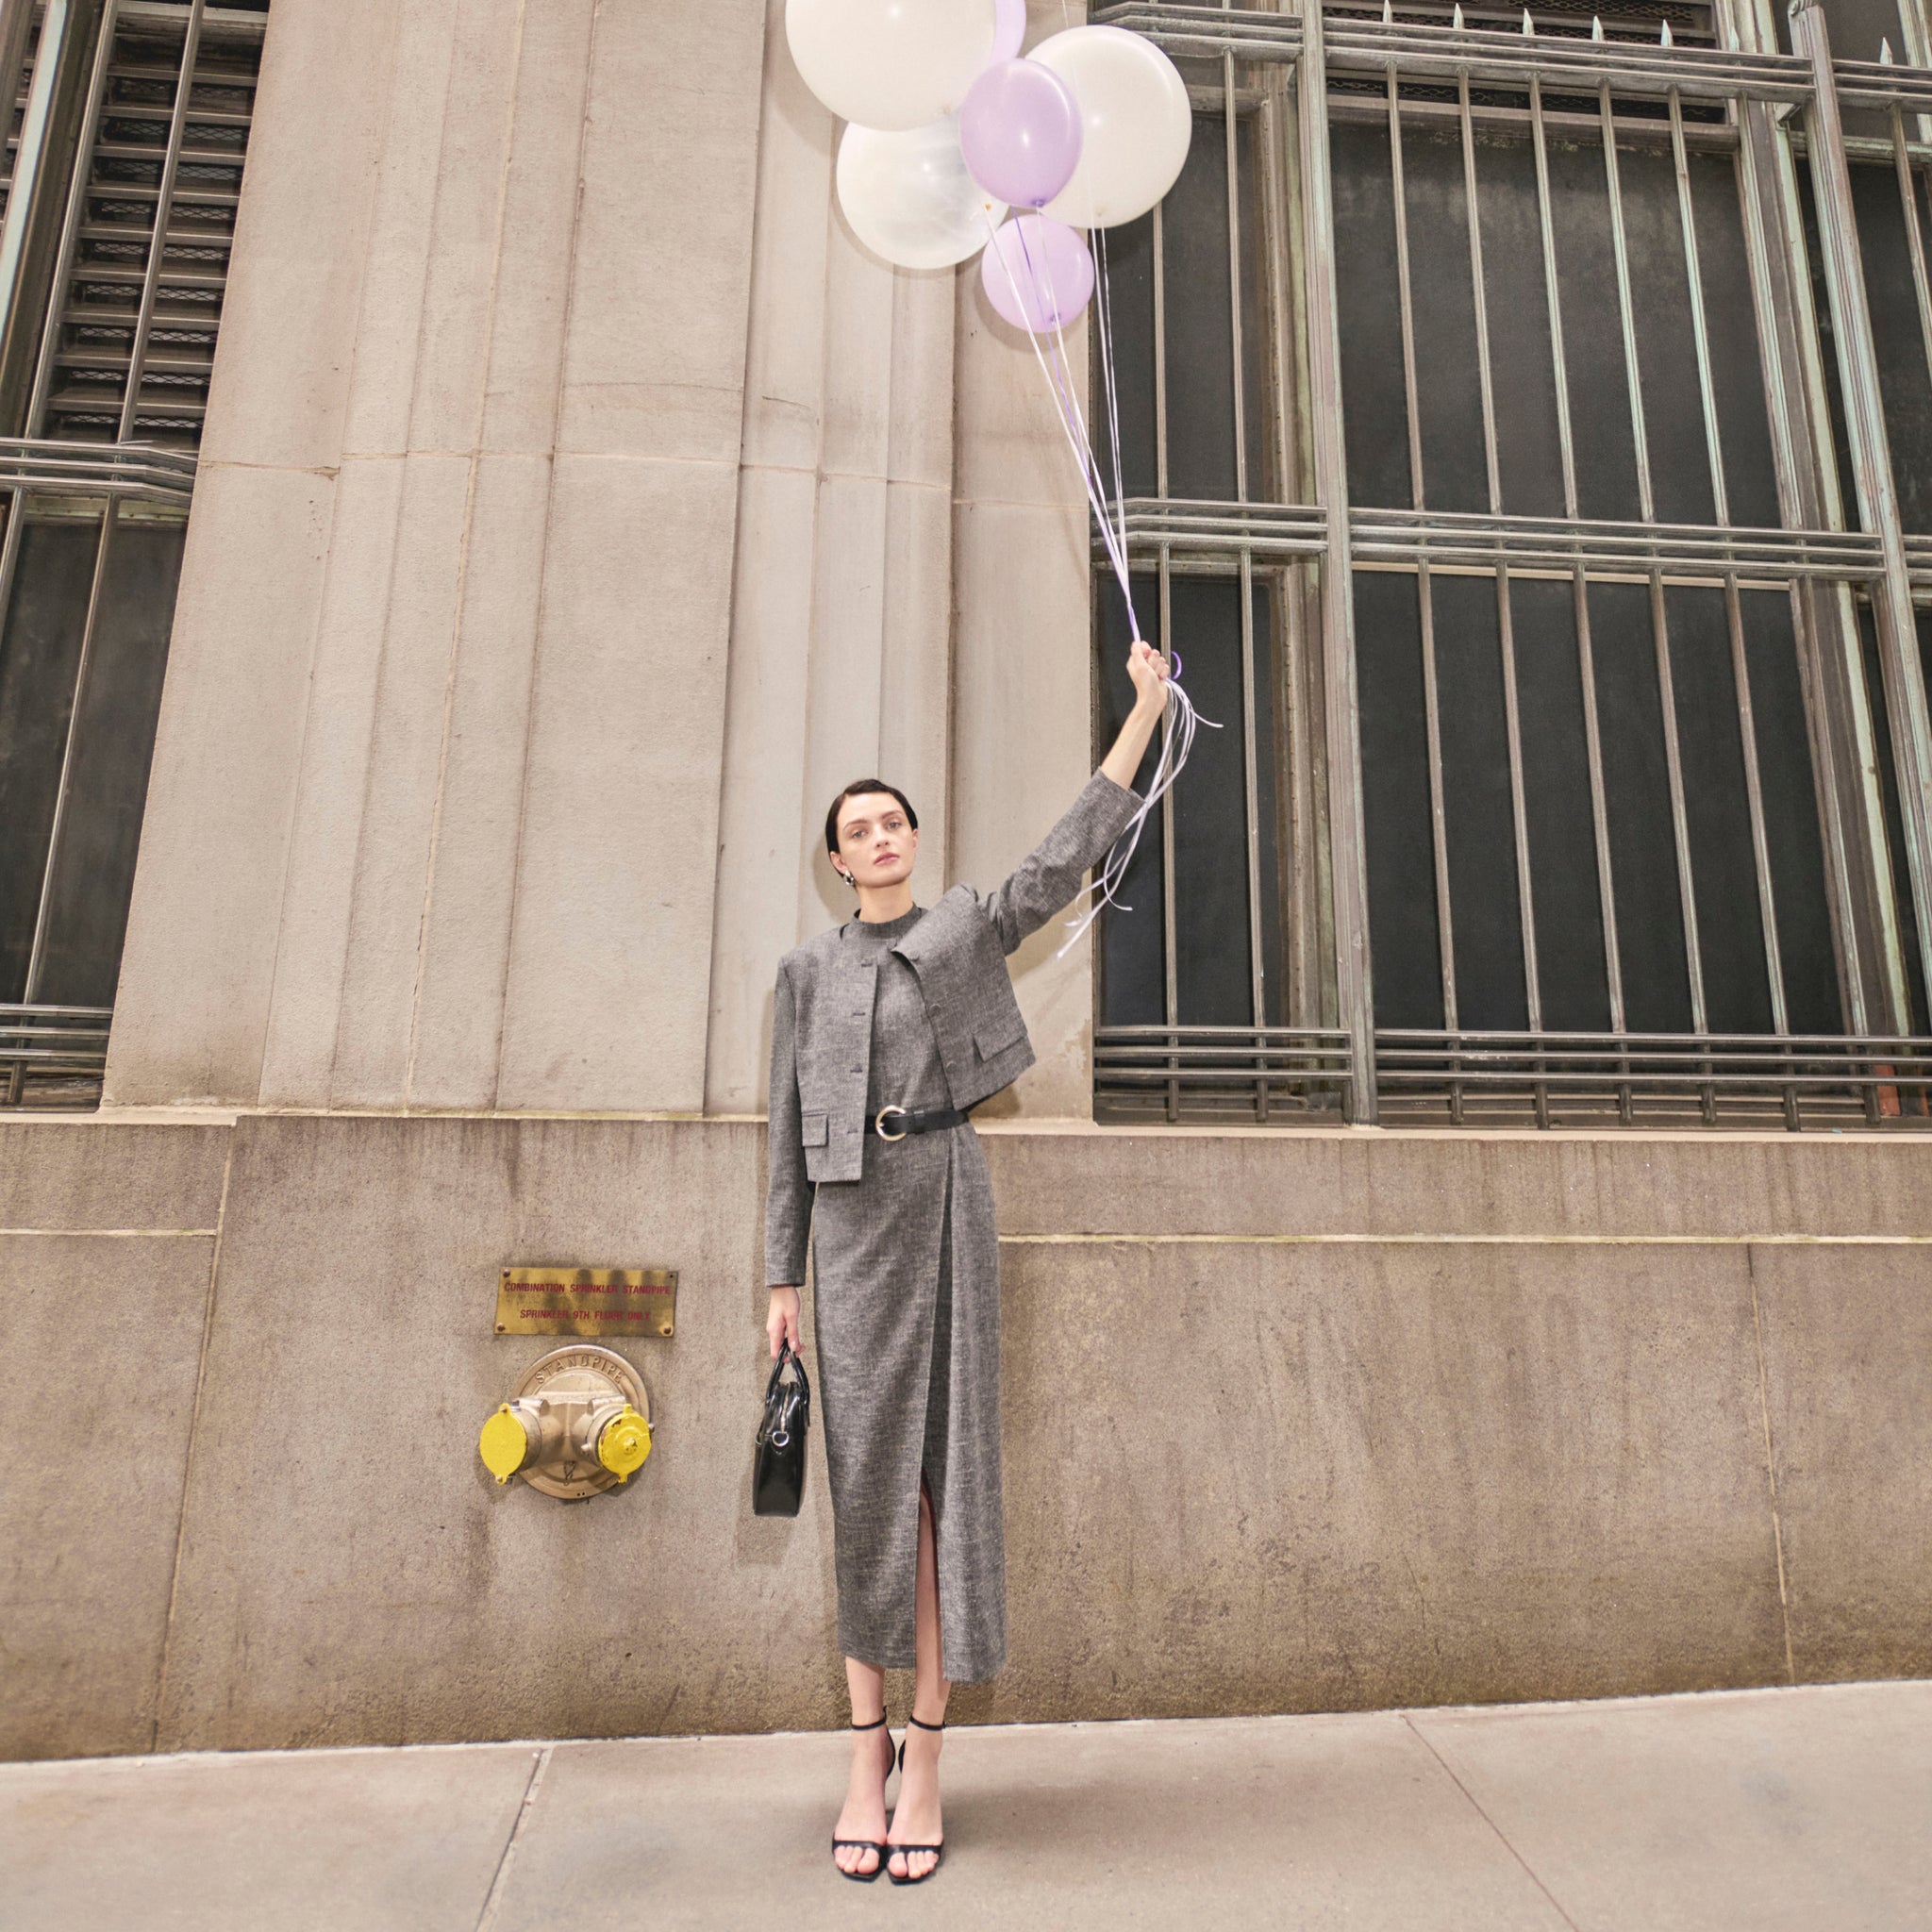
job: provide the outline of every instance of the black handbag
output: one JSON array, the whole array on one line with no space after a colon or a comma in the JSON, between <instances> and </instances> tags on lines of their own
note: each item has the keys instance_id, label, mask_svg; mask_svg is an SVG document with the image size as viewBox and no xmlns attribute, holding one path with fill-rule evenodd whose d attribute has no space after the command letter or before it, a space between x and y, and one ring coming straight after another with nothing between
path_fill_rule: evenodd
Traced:
<instances>
[{"instance_id":1,"label":"black handbag","mask_svg":"<svg viewBox=\"0 0 1932 1932\"><path fill-rule=\"evenodd\" d=\"M765 1391L763 1410L755 1440L753 1477L753 1505L756 1515L796 1517L804 1490L810 1398L809 1385L800 1358L784 1342ZM789 1382L782 1379L789 1363L796 1379Z\"/></svg>"}]
</instances>

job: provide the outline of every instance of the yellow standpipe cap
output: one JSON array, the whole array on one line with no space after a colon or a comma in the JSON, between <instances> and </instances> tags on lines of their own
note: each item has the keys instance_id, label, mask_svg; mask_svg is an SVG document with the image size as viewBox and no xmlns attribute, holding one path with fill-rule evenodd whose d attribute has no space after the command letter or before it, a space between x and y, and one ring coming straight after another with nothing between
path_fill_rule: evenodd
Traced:
<instances>
[{"instance_id":1,"label":"yellow standpipe cap","mask_svg":"<svg viewBox=\"0 0 1932 1932\"><path fill-rule=\"evenodd\" d=\"M484 1424L479 1437L479 1454L500 1486L524 1467L530 1451L530 1444L524 1422L505 1404Z\"/></svg>"},{"instance_id":2,"label":"yellow standpipe cap","mask_svg":"<svg viewBox=\"0 0 1932 1932\"><path fill-rule=\"evenodd\" d=\"M627 1406L599 1433L596 1454L601 1464L624 1481L645 1462L651 1451L651 1428L649 1423L635 1409Z\"/></svg>"}]
</instances>

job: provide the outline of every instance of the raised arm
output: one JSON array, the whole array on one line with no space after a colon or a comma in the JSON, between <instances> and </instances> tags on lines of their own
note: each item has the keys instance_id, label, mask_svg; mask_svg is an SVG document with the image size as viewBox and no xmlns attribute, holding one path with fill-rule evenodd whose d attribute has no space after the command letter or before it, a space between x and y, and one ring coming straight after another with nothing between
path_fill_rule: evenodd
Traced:
<instances>
[{"instance_id":1,"label":"raised arm","mask_svg":"<svg viewBox=\"0 0 1932 1932\"><path fill-rule=\"evenodd\" d=\"M807 1174L801 1128L795 1052L795 1004L789 974L781 963L774 992L769 1104L765 1267L767 1285L774 1290L772 1315L782 1318L781 1326L795 1349L798 1343L796 1286L804 1280L813 1190ZM773 1353L776 1355L778 1336L773 1335Z\"/></svg>"},{"instance_id":2,"label":"raised arm","mask_svg":"<svg viewBox=\"0 0 1932 1932\"><path fill-rule=\"evenodd\" d=\"M1136 702L1114 742L1098 769L1122 788L1130 788L1156 727L1165 710L1168 699L1166 684L1171 670L1164 656L1143 641L1136 640L1131 646L1127 668L1136 691Z\"/></svg>"},{"instance_id":3,"label":"raised arm","mask_svg":"<svg viewBox=\"0 0 1932 1932\"><path fill-rule=\"evenodd\" d=\"M1103 762L1073 806L1041 843L985 902L1005 953L1008 955L1074 897L1086 872L1105 856L1131 820L1139 801L1130 785L1167 702L1167 660L1142 641L1135 641L1127 667L1137 691L1136 703Z\"/></svg>"}]
</instances>

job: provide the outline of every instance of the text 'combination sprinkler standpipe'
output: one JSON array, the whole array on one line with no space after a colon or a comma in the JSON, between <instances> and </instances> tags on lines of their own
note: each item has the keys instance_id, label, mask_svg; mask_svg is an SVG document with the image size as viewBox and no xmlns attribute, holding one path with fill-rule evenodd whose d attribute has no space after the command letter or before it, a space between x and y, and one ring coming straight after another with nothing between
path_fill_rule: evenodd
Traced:
<instances>
[{"instance_id":1,"label":"text 'combination sprinkler standpipe'","mask_svg":"<svg viewBox=\"0 0 1932 1932\"><path fill-rule=\"evenodd\" d=\"M648 1396L639 1373L624 1357L606 1348L580 1344L552 1351L532 1365L509 1398L483 1425L478 1443L481 1458L500 1485L518 1474L543 1493L565 1500L582 1499L626 1482L644 1463L653 1446Z\"/></svg>"}]
</instances>

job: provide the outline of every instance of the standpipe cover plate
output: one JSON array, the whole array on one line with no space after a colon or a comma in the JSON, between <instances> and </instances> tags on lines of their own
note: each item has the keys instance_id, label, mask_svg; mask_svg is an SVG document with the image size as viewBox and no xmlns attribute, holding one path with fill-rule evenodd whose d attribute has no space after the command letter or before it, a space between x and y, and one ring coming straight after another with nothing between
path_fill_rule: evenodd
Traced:
<instances>
[{"instance_id":1,"label":"standpipe cover plate","mask_svg":"<svg viewBox=\"0 0 1932 1932\"><path fill-rule=\"evenodd\" d=\"M505 1404L486 1421L479 1437L479 1454L499 1485L505 1484L523 1467L531 1448L525 1424Z\"/></svg>"},{"instance_id":2,"label":"standpipe cover plate","mask_svg":"<svg viewBox=\"0 0 1932 1932\"><path fill-rule=\"evenodd\" d=\"M650 1424L634 1408L627 1406L603 1428L597 1442L597 1456L601 1465L625 1482L647 1458L652 1447Z\"/></svg>"}]
</instances>

